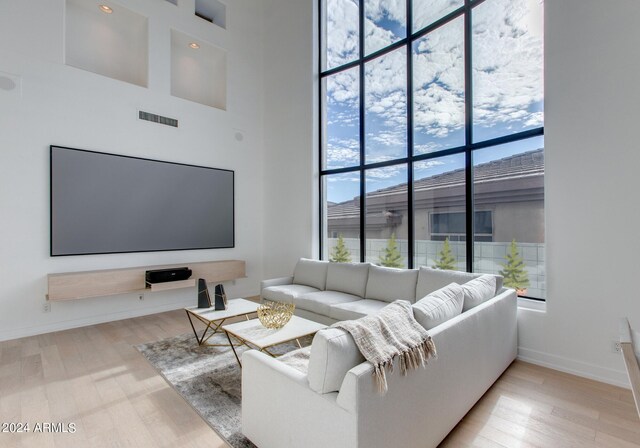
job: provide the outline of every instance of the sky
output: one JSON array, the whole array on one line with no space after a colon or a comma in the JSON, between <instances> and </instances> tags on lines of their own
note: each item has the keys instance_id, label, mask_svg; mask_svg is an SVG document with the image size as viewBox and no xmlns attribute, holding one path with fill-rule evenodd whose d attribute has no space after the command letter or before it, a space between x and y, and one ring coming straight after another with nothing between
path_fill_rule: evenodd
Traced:
<instances>
[{"instance_id":1,"label":"sky","mask_svg":"<svg viewBox=\"0 0 640 448\"><path fill-rule=\"evenodd\" d=\"M472 14L473 102L473 133L475 142L543 126L543 83L542 0L487 0L474 9ZM464 145L464 60L463 17L459 17L412 44L413 71L414 154L422 154ZM365 162L378 162L406 156L407 124L406 46L365 64ZM359 74L357 67L325 79L326 149L326 169L358 165L359 160ZM355 59L358 51L358 0L327 0L327 8L325 68L338 67ZM406 36L405 0L360 0L365 10L365 53L370 54ZM463 0L414 0L414 30L420 29L459 7ZM358 174L345 174L327 179L327 199L335 203L351 199L359 194ZM406 166L394 166L367 172L366 190L371 191L406 182ZM476 153L474 164L542 147L542 137ZM416 179L460 168L461 155L420 162L415 168Z\"/></svg>"}]
</instances>

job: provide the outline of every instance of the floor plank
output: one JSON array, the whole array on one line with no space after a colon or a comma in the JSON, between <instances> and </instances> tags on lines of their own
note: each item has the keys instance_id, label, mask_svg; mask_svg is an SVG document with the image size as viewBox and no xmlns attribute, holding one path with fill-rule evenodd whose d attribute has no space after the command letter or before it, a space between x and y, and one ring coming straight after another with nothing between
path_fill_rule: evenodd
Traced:
<instances>
[{"instance_id":1,"label":"floor plank","mask_svg":"<svg viewBox=\"0 0 640 448\"><path fill-rule=\"evenodd\" d=\"M183 309L160 314L102 324L0 343L0 422L54 422L75 423L77 430L72 434L0 434L0 446L9 448L36 447L68 448L83 447L151 447L224 448L226 444L164 380L135 349L134 345L192 331ZM640 447L640 422L629 390L516 361L501 377L442 443L443 447L513 448L568 447Z\"/></svg>"}]
</instances>

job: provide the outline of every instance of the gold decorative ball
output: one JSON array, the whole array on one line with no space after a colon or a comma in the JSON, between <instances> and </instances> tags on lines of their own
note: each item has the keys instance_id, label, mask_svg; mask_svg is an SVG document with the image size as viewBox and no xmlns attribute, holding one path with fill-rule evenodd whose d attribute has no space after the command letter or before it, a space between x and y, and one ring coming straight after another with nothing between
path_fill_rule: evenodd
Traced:
<instances>
[{"instance_id":1,"label":"gold decorative ball","mask_svg":"<svg viewBox=\"0 0 640 448\"><path fill-rule=\"evenodd\" d=\"M258 306L257 310L258 318L263 326L270 329L277 329L281 328L288 323L292 316L295 309L295 304L291 303L277 302L266 301Z\"/></svg>"}]
</instances>

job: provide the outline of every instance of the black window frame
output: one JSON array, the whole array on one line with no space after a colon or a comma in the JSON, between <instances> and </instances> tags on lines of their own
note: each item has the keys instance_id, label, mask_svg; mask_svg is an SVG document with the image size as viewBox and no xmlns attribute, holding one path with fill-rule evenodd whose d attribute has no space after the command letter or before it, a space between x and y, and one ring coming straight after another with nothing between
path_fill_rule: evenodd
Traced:
<instances>
[{"instance_id":1,"label":"black window frame","mask_svg":"<svg viewBox=\"0 0 640 448\"><path fill-rule=\"evenodd\" d=\"M417 31L413 31L413 0L406 0L406 37L370 54L365 55L365 13L364 0L359 0L359 53L356 59L342 65L323 70L322 66L323 62L324 0L318 0L318 24L319 112L318 116L319 130L319 254L322 260L324 251L324 180L327 175L346 173L359 173L360 183L360 262L364 262L366 255L366 193L365 178L367 170L402 164L407 166L408 248L407 260L409 269L414 268L414 248L415 250L413 183L414 163L457 154L465 154L466 272L474 272L474 203L473 154L477 150L520 141L544 135L544 126L478 142L473 142L473 96L472 11L487 0L465 0L462 6ZM413 42L462 16L464 20L464 57L465 119L464 124L465 144L460 146L418 155L414 155L413 92ZM391 160L366 164L365 152L365 64L402 47L406 47L407 146L407 156ZM354 68L359 67L359 164L348 167L329 169L323 167L324 156L323 97L323 78ZM546 298L519 296L530 300L546 301Z\"/></svg>"}]
</instances>

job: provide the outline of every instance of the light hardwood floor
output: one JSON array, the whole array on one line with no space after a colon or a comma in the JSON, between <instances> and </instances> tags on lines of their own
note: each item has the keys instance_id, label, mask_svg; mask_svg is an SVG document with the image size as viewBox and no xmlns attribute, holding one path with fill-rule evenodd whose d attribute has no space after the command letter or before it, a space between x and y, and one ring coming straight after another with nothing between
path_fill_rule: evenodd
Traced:
<instances>
[{"instance_id":1,"label":"light hardwood floor","mask_svg":"<svg viewBox=\"0 0 640 448\"><path fill-rule=\"evenodd\" d=\"M28 422L33 426L37 422L73 422L78 426L75 434L50 434L42 433L14 434L0 433L0 447L201 447L214 448L227 446L216 434L153 369L133 346L191 331L184 310L164 313L0 343L0 422ZM521 362L515 362L443 442L444 447L640 447L640 424L630 391Z\"/></svg>"}]
</instances>

